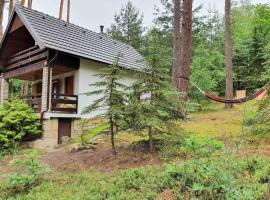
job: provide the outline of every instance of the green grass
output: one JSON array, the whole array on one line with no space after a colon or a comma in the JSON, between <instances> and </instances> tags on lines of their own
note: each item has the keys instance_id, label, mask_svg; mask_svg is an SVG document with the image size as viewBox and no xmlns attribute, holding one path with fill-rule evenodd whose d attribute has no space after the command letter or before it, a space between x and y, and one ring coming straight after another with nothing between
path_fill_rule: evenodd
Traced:
<instances>
[{"instance_id":1,"label":"green grass","mask_svg":"<svg viewBox=\"0 0 270 200\"><path fill-rule=\"evenodd\" d=\"M117 171L114 175L108 175L93 171L81 171L70 174L57 173L47 176L27 193L20 193L15 196L2 196L3 200L45 200L53 198L57 200L142 200L159 199L161 193L166 190L172 191L177 199L183 199L188 195L190 199L197 199L208 200L210 196L213 199L237 199L241 200L250 199L263 199L267 187L270 165L267 159L255 158L250 158L250 165L245 160L238 160L234 157L220 151L221 154L219 159L210 158L204 159L193 159L176 164L169 164L158 167L147 166L149 167ZM0 191L0 200L3 192Z\"/></svg>"}]
</instances>

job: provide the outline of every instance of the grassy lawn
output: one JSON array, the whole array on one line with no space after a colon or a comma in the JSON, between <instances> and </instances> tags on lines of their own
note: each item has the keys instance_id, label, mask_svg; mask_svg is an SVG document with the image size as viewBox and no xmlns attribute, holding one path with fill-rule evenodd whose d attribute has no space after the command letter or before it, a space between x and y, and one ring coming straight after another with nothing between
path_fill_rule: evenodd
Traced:
<instances>
[{"instance_id":1,"label":"grassy lawn","mask_svg":"<svg viewBox=\"0 0 270 200\"><path fill-rule=\"evenodd\" d=\"M54 153L36 152L42 162L47 164L49 171L42 175L29 187L18 193L7 193L11 190L4 190L7 181L6 177L10 174L16 172L16 168L12 165L12 160L25 159L35 150L26 149L14 155L0 158L0 183L0 199L33 200L46 200L52 198L58 200L83 200L87 199L92 200L132 200L165 199L166 195L172 195L177 199L202 199L208 200L210 195L212 199L262 199L266 191L270 169L269 160L264 156L269 156L270 148L267 136L251 135L244 130L244 138L242 132L242 127L244 115L246 122L252 117L256 107L255 102L245 105L236 105L232 111L226 111L220 103L208 106L206 110L198 113L193 113L190 120L177 122L178 134L165 136L161 135L156 135L156 152L152 154L147 153L147 133L133 133L127 132L119 134L116 139L118 152L117 156L111 155L110 146L110 140L108 135L99 135L108 128L108 124L99 124L93 128L85 135L85 139L95 140L98 134L98 144L95 149L79 152L71 153L64 148L57 149ZM248 146L249 159L235 154L233 150L223 151L217 140L223 141L225 145L232 146L238 138L244 140L248 137ZM190 135L195 136L195 140L188 140L188 145L182 140ZM75 138L72 142L79 143L81 138ZM181 148L185 146L185 153L181 153ZM199 147L207 144L206 148ZM26 180L15 179L20 182Z\"/></svg>"}]
</instances>

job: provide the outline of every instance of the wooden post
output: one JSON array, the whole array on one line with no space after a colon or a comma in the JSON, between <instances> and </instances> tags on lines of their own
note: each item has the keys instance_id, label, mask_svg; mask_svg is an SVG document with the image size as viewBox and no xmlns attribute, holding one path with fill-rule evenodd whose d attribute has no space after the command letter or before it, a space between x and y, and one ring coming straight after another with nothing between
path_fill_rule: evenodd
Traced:
<instances>
[{"instance_id":1,"label":"wooden post","mask_svg":"<svg viewBox=\"0 0 270 200\"><path fill-rule=\"evenodd\" d=\"M52 81L53 71L51 70L53 70L52 66L49 70L49 84L48 82L49 86L49 99L48 97L49 101L48 103L49 107L49 111L51 111L52 107L52 96L53 90L52 92L53 88L52 84L53 86Z\"/></svg>"},{"instance_id":2,"label":"wooden post","mask_svg":"<svg viewBox=\"0 0 270 200\"><path fill-rule=\"evenodd\" d=\"M0 94L0 99L1 105L2 105L4 101L8 99L9 95L9 79L4 79L2 76L0 79L1 80L0 83L1 84L0 91L1 91Z\"/></svg>"},{"instance_id":3,"label":"wooden post","mask_svg":"<svg viewBox=\"0 0 270 200\"><path fill-rule=\"evenodd\" d=\"M44 67L43 68L43 72L42 85L42 89L41 106L41 112L47 111L48 99L48 93L49 87L48 89L49 77L49 69L47 64L46 63Z\"/></svg>"}]
</instances>

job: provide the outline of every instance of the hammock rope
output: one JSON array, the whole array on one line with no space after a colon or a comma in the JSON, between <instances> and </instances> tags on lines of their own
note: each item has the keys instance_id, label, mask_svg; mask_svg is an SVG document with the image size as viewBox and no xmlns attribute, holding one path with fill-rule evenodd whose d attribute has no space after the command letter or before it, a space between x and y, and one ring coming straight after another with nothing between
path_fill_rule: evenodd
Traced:
<instances>
[{"instance_id":1,"label":"hammock rope","mask_svg":"<svg viewBox=\"0 0 270 200\"><path fill-rule=\"evenodd\" d=\"M184 77L180 77L180 78L188 80L192 85L200 91L203 95L209 99L220 103L231 104L239 104L247 102L252 100L258 97L265 92L266 92L269 86L269 83L263 87L261 88L256 92L244 98L238 99L228 99L217 97L207 92L206 92L193 82L189 79Z\"/></svg>"}]
</instances>

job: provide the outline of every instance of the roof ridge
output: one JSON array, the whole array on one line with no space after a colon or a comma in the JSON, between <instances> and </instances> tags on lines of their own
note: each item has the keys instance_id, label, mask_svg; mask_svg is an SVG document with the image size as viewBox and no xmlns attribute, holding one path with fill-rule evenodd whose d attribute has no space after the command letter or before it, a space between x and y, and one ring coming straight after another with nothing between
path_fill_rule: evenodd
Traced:
<instances>
[{"instance_id":1,"label":"roof ridge","mask_svg":"<svg viewBox=\"0 0 270 200\"><path fill-rule=\"evenodd\" d=\"M54 19L65 23L68 24L72 25L79 28L93 33L98 35L105 36L105 37L114 41L123 45L130 47L134 49L135 48L130 45L118 40L114 39L109 35L104 33L99 33L89 29L73 23L65 21L65 20L57 18L57 17L50 15L38 10L30 8L23 6L19 5L21 4L16 4L16 6L20 9L29 10L27 11L35 12L48 16Z\"/></svg>"}]
</instances>

